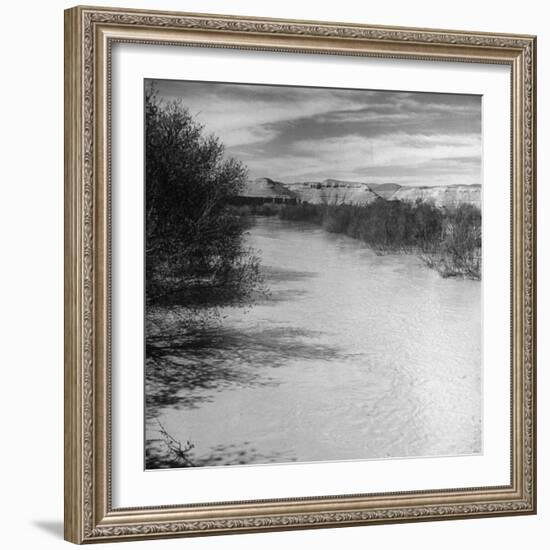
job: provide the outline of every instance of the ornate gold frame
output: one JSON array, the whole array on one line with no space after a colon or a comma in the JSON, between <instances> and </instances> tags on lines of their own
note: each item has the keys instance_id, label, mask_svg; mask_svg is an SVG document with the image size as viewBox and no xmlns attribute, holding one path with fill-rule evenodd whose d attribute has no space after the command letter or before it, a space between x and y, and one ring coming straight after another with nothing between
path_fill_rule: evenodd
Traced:
<instances>
[{"instance_id":1,"label":"ornate gold frame","mask_svg":"<svg viewBox=\"0 0 550 550\"><path fill-rule=\"evenodd\" d=\"M536 513L535 383L536 315L535 276L536 271L535 104L535 67L536 37L528 36L371 26L348 24L82 7L65 11L65 539L76 543L324 527ZM401 493L326 497L131 509L112 509L110 494L110 334L109 241L110 55L113 42L132 42L347 55L390 57L505 64L511 68L512 104L512 206L512 273L511 482L508 486Z\"/></svg>"}]
</instances>

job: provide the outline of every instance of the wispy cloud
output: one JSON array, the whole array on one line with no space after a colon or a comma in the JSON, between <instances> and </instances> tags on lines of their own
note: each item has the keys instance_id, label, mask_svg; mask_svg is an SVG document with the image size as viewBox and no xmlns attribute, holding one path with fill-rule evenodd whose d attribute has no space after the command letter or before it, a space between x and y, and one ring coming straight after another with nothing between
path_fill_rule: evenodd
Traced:
<instances>
[{"instance_id":1,"label":"wispy cloud","mask_svg":"<svg viewBox=\"0 0 550 550\"><path fill-rule=\"evenodd\" d=\"M159 95L166 100L180 100L205 127L206 131L217 135L225 143L227 154L240 158L249 168L251 177L267 176L285 181L324 179L330 177L363 181L391 181L403 184L422 184L479 183L481 164L481 102L478 96L381 91L350 90L176 81L154 81Z\"/></svg>"}]
</instances>

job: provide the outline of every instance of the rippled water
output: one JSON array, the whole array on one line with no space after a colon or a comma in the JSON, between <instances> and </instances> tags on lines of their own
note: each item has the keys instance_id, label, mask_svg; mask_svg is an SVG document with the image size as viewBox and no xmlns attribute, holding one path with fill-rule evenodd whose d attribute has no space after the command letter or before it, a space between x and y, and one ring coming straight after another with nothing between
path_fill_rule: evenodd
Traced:
<instances>
[{"instance_id":1,"label":"rippled water","mask_svg":"<svg viewBox=\"0 0 550 550\"><path fill-rule=\"evenodd\" d=\"M248 310L225 309L223 325L196 347L185 346L172 352L178 368L160 378L164 398L148 409L146 436L152 446L159 437L156 417L175 439L194 442L193 456L197 463L206 465L470 454L481 452L481 283L473 281L442 278L413 255L377 255L355 239L327 233L316 226L260 217L248 236L249 245L259 251L271 295Z\"/></svg>"}]
</instances>

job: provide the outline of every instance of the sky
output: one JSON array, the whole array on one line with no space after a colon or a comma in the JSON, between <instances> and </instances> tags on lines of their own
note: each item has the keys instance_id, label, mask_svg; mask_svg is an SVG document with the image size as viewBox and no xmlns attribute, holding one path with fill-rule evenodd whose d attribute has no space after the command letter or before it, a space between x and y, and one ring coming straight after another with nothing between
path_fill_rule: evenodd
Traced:
<instances>
[{"instance_id":1,"label":"sky","mask_svg":"<svg viewBox=\"0 0 550 550\"><path fill-rule=\"evenodd\" d=\"M217 135L225 146L225 154L239 159L248 167L250 179L265 177L284 182L320 181L329 178L370 183L397 183L403 185L444 185L480 183L482 150L481 131L481 97L472 95L295 87L166 80L154 80L154 86L161 100L179 100L204 127L205 132Z\"/></svg>"}]
</instances>

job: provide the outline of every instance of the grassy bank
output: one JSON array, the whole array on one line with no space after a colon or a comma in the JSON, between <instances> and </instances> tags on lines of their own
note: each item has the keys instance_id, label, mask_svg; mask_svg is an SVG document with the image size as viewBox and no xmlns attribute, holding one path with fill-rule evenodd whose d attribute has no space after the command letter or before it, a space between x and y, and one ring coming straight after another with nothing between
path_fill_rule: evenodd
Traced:
<instances>
[{"instance_id":1,"label":"grassy bank","mask_svg":"<svg viewBox=\"0 0 550 550\"><path fill-rule=\"evenodd\" d=\"M326 231L343 234L361 240L378 252L398 252L417 253L428 266L436 270L444 277L462 277L480 280L481 276L481 213L479 209L469 204L463 204L454 209L441 209L427 202L408 203L400 201L378 200L366 205L315 205L307 203L279 206L277 213L281 219L310 222L322 226Z\"/></svg>"}]
</instances>

